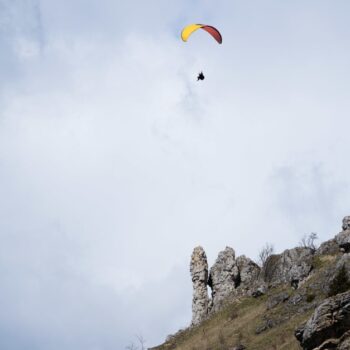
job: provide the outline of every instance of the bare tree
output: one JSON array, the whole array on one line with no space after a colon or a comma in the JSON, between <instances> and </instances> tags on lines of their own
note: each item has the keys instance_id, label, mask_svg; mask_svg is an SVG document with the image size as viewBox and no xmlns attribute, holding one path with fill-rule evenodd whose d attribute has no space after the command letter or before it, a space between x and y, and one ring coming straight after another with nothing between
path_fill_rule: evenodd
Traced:
<instances>
[{"instance_id":1,"label":"bare tree","mask_svg":"<svg viewBox=\"0 0 350 350\"><path fill-rule=\"evenodd\" d=\"M139 345L140 346L138 346L134 344L136 343L132 342L127 346L126 345L126 350L146 350L146 346L145 348L146 342L143 336L141 335L136 335L137 341Z\"/></svg>"},{"instance_id":2,"label":"bare tree","mask_svg":"<svg viewBox=\"0 0 350 350\"><path fill-rule=\"evenodd\" d=\"M129 350L138 350L138 348L132 341L127 347L126 345L126 349Z\"/></svg>"},{"instance_id":3,"label":"bare tree","mask_svg":"<svg viewBox=\"0 0 350 350\"><path fill-rule=\"evenodd\" d=\"M260 266L264 266L265 263L269 256L273 254L274 252L274 248L272 244L268 243L266 243L264 247L260 250L258 257L259 258L259 262Z\"/></svg>"},{"instance_id":4,"label":"bare tree","mask_svg":"<svg viewBox=\"0 0 350 350\"><path fill-rule=\"evenodd\" d=\"M146 342L143 336L141 335L136 335L136 337L140 345L140 350L146 350L146 347L145 346Z\"/></svg>"},{"instance_id":5,"label":"bare tree","mask_svg":"<svg viewBox=\"0 0 350 350\"><path fill-rule=\"evenodd\" d=\"M300 246L305 248L309 248L313 250L314 252L316 249L315 241L319 238L318 237L317 233L313 232L312 232L308 235L304 235L299 243Z\"/></svg>"}]
</instances>

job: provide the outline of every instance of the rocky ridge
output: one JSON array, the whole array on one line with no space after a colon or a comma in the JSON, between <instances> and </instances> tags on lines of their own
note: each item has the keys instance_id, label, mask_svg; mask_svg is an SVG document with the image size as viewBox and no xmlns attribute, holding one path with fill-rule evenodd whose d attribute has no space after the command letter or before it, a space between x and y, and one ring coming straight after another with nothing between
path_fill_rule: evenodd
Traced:
<instances>
[{"instance_id":1,"label":"rocky ridge","mask_svg":"<svg viewBox=\"0 0 350 350\"><path fill-rule=\"evenodd\" d=\"M236 297L249 296L258 296L264 294L267 288L271 288L284 283L290 284L293 288L297 288L299 284L308 276L312 269L312 262L314 253L313 249L302 247L286 250L282 253L269 256L262 269L253 261L243 255L235 258L235 252L232 247L227 247L220 252L214 264L210 269L210 272L207 280L203 279L206 275L203 270L199 284L198 277L194 279L192 271L194 270L194 257L201 251L201 256L206 256L203 247L196 247L192 255L190 271L191 270L193 284L192 325L198 324L211 314L220 310L228 300L231 301ZM207 286L211 288L211 299L208 297ZM201 266L207 267L206 257Z\"/></svg>"},{"instance_id":2,"label":"rocky ridge","mask_svg":"<svg viewBox=\"0 0 350 350\"><path fill-rule=\"evenodd\" d=\"M163 345L154 349L177 349L181 350L194 349L219 349L231 350L236 348L259 349L350 350L350 289L344 292L338 291L334 294L330 294L330 286L341 269L345 270L350 282L350 215L343 219L341 232L331 239L321 244L318 249L311 247L298 247L286 250L280 254L269 255L262 267L243 255L237 257L233 248L227 247L220 252L213 266L209 270L205 252L202 247L196 247L192 253L190 268L193 285L192 322L190 327L179 332Z\"/></svg>"}]
</instances>

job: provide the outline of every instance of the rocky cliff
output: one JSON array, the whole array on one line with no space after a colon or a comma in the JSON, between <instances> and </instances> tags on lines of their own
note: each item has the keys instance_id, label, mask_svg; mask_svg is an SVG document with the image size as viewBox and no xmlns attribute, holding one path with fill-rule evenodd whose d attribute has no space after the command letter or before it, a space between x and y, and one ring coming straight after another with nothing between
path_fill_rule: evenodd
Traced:
<instances>
[{"instance_id":1,"label":"rocky cliff","mask_svg":"<svg viewBox=\"0 0 350 350\"><path fill-rule=\"evenodd\" d=\"M220 310L226 303L243 296L263 295L267 289L283 284L289 284L294 288L298 288L299 283L308 277L313 267L312 262L315 251L307 247L298 247L293 249L287 250L280 254L275 254L268 257L262 269L252 260L244 256L235 257L235 251L231 247L227 247L220 252L214 264L210 269L208 280L198 283L198 278L193 279L193 301L192 310L193 312L192 325L196 325L205 319L211 314ZM202 256L206 256L202 247L195 249L192 255L191 266L191 274L193 269L193 257L198 255L199 248ZM211 299L209 300L207 294L207 284L211 290ZM206 257L203 266L207 267ZM199 295L202 301L204 302L199 302Z\"/></svg>"},{"instance_id":2,"label":"rocky cliff","mask_svg":"<svg viewBox=\"0 0 350 350\"><path fill-rule=\"evenodd\" d=\"M308 321L297 329L295 333L296 337L299 341L304 350L316 350L337 349L341 350L350 349L350 292L345 292L325 300L318 306Z\"/></svg>"},{"instance_id":3,"label":"rocky cliff","mask_svg":"<svg viewBox=\"0 0 350 350\"><path fill-rule=\"evenodd\" d=\"M167 342L156 349L208 350L259 349L286 349L325 350L329 349L350 350L350 215L343 219L341 232L332 239L321 244L318 249L305 246L286 250L280 254L269 255L262 268L245 256L236 256L234 249L229 246L220 252L213 266L209 270L205 250L201 247L196 247L191 257L190 269L193 285L192 320L190 327L169 338Z\"/></svg>"}]
</instances>

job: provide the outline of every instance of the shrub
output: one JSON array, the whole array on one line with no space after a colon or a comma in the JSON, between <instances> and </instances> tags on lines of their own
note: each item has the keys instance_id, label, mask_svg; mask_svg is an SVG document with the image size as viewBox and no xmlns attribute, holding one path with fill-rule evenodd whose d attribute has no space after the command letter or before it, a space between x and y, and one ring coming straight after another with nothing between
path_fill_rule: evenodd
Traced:
<instances>
[{"instance_id":1,"label":"shrub","mask_svg":"<svg viewBox=\"0 0 350 350\"><path fill-rule=\"evenodd\" d=\"M330 284L329 288L328 297L333 296L337 294L342 293L350 289L350 283L348 275L346 269L344 265L342 265L342 266L339 270Z\"/></svg>"},{"instance_id":2,"label":"shrub","mask_svg":"<svg viewBox=\"0 0 350 350\"><path fill-rule=\"evenodd\" d=\"M219 349L222 350L228 350L228 346L226 342L226 340L223 334L222 330L220 330L218 335Z\"/></svg>"},{"instance_id":3,"label":"shrub","mask_svg":"<svg viewBox=\"0 0 350 350\"><path fill-rule=\"evenodd\" d=\"M304 235L299 243L300 246L305 248L309 248L314 251L316 250L316 247L315 242L318 238L318 237L317 233L313 232L308 235Z\"/></svg>"},{"instance_id":4,"label":"shrub","mask_svg":"<svg viewBox=\"0 0 350 350\"><path fill-rule=\"evenodd\" d=\"M272 244L268 243L266 243L264 247L260 250L258 257L260 266L262 266L263 267L268 258L274 253L274 248Z\"/></svg>"},{"instance_id":5,"label":"shrub","mask_svg":"<svg viewBox=\"0 0 350 350\"><path fill-rule=\"evenodd\" d=\"M231 320L231 321L237 318L238 317L238 313L236 309L231 309L233 310L230 310L229 316L229 320Z\"/></svg>"},{"instance_id":6,"label":"shrub","mask_svg":"<svg viewBox=\"0 0 350 350\"><path fill-rule=\"evenodd\" d=\"M313 294L308 294L306 298L306 300L309 304L311 302L315 299L315 295Z\"/></svg>"}]
</instances>

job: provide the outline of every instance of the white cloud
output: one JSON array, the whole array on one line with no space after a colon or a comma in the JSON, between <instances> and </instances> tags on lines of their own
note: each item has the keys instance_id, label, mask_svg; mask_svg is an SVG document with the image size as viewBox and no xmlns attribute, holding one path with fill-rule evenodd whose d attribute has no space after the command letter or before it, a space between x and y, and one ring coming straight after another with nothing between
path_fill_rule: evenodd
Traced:
<instances>
[{"instance_id":1,"label":"white cloud","mask_svg":"<svg viewBox=\"0 0 350 350\"><path fill-rule=\"evenodd\" d=\"M238 253L254 257L267 240L281 250L295 244L306 231L317 231L324 240L338 230L342 216L348 214L349 198L347 153L349 50L343 45L349 31L344 25L344 8L348 5L339 1L331 11L316 1L302 7L300 2L282 5L276 2L219 2L215 8L211 2L178 2L120 3L108 0L102 2L12 2L3 2L16 16L3 16L2 48L11 48L6 60L0 60L0 70L6 72L8 79L3 81L0 109L0 262L0 275L5 284L0 303L6 310L0 318L2 347L23 349L23 341L36 349L96 349L123 348L135 332L141 332L153 345L190 320L191 288L188 263L192 247L203 244L211 263L226 245L232 245ZM224 43L221 47L201 32L186 45L177 38L179 29L191 19L217 22L224 33ZM205 82L196 82L196 75L202 68L206 76Z\"/></svg>"}]
</instances>

